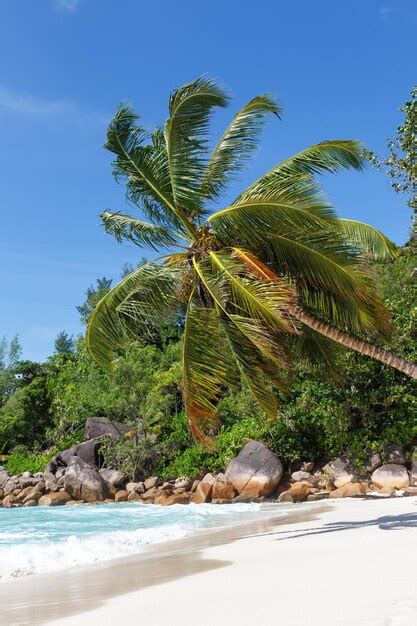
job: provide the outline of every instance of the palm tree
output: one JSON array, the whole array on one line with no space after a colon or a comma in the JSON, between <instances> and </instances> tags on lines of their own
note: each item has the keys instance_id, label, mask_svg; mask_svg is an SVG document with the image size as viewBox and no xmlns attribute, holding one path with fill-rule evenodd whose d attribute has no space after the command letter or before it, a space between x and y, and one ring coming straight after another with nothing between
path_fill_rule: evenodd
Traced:
<instances>
[{"instance_id":1,"label":"palm tree","mask_svg":"<svg viewBox=\"0 0 417 626\"><path fill-rule=\"evenodd\" d=\"M376 346L359 339L357 335L373 338L389 331L389 314L374 290L365 266L366 254L385 259L395 256L397 248L380 232L367 224L338 218L314 178L317 174L362 167L362 146L355 141L341 140L325 141L304 150L275 166L223 209L210 213L210 207L221 195L257 147L262 123L268 114L280 115L280 106L268 94L255 97L238 112L210 153L208 139L209 122L214 108L226 106L228 97L216 82L204 76L172 92L169 102L169 116L164 126L149 133L138 124L138 118L129 106L121 106L108 127L106 148L115 154L114 176L126 184L128 202L139 207L149 222L129 215L106 211L102 216L105 229L119 241L126 240L167 252L160 262L141 265L101 299L89 321L86 340L92 357L105 368L110 368L118 347L128 334L142 335L152 323L170 313L183 310L185 321L183 344L183 398L194 438L205 441L216 417L217 403L226 386L232 388L243 379L267 415L277 416L277 400L273 388L281 385L283 368L288 368L296 355L332 368L338 343L392 366L416 379L417 366Z\"/></svg>"}]
</instances>

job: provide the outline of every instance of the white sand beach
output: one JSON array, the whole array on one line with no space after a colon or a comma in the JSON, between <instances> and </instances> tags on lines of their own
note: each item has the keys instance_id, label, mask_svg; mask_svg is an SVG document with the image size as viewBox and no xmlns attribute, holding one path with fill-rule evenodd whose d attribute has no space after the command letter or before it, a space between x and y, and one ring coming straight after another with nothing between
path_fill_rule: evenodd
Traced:
<instances>
[{"instance_id":1,"label":"white sand beach","mask_svg":"<svg viewBox=\"0 0 417 626\"><path fill-rule=\"evenodd\" d=\"M184 540L171 545L168 552L161 547L150 554L66 572L34 576L4 584L0 591L2 624L47 624L51 626L131 626L135 625L154 626L253 626L352 626L414 626L417 622L417 580L415 574L417 539L417 497L362 500L345 499L303 510L303 505L294 505L294 517L281 524L259 524L256 533L240 528L236 537L224 530L220 536Z\"/></svg>"}]
</instances>

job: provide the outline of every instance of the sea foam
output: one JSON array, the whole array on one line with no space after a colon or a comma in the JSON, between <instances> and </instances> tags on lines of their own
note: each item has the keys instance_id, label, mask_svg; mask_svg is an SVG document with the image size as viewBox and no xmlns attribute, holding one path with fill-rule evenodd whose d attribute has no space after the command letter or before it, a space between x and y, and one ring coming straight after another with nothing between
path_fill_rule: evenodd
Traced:
<instances>
[{"instance_id":1,"label":"sea foam","mask_svg":"<svg viewBox=\"0 0 417 626\"><path fill-rule=\"evenodd\" d=\"M129 504L87 505L55 508L45 507L18 509L0 509L0 580L5 581L18 576L64 569L74 566L88 564L138 553L144 550L147 545L180 538L207 529L218 528L251 520L261 519L286 513L285 507L271 508L257 504L211 505L177 505L166 507L128 503Z\"/></svg>"}]
</instances>

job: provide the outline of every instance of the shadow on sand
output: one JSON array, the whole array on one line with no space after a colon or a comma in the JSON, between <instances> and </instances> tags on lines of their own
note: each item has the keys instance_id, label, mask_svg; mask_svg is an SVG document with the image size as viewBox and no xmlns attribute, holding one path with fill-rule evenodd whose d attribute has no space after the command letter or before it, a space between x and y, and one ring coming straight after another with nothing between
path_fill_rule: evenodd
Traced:
<instances>
[{"instance_id":1,"label":"shadow on sand","mask_svg":"<svg viewBox=\"0 0 417 626\"><path fill-rule=\"evenodd\" d=\"M264 535L271 535L276 537L276 540L280 541L325 534L352 530L360 528L373 527L377 527L381 530L388 531L395 531L412 528L417 528L417 513L409 513L405 514L392 516L387 515L367 520L357 521L348 521L334 522L315 527L299 529L290 529L282 531L273 531L269 533L264 533Z\"/></svg>"}]
</instances>

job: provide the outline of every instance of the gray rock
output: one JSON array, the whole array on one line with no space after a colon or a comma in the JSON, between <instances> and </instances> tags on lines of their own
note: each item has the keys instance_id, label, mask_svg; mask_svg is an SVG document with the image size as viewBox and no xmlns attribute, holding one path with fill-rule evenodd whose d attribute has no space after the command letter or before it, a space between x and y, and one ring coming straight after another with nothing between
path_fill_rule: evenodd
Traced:
<instances>
[{"instance_id":1,"label":"gray rock","mask_svg":"<svg viewBox=\"0 0 417 626\"><path fill-rule=\"evenodd\" d=\"M45 469L45 473L51 473L55 475L59 468L67 467L73 458L77 457L89 465L99 468L98 467L100 461L99 450L101 443L101 438L95 438L81 443L61 452L53 459L48 463Z\"/></svg>"},{"instance_id":2,"label":"gray rock","mask_svg":"<svg viewBox=\"0 0 417 626\"><path fill-rule=\"evenodd\" d=\"M37 485L41 480L42 479L30 476L26 476L26 477L22 475L20 479L19 480L20 487L23 489L29 486L33 487Z\"/></svg>"},{"instance_id":3,"label":"gray rock","mask_svg":"<svg viewBox=\"0 0 417 626\"><path fill-rule=\"evenodd\" d=\"M127 493L129 494L132 492L136 492L137 494L141 494L145 492L145 488L143 482L128 482L125 488Z\"/></svg>"},{"instance_id":4,"label":"gray rock","mask_svg":"<svg viewBox=\"0 0 417 626\"><path fill-rule=\"evenodd\" d=\"M58 479L64 476L65 474L66 468L64 467L59 467L56 472L55 475L56 479Z\"/></svg>"},{"instance_id":5,"label":"gray rock","mask_svg":"<svg viewBox=\"0 0 417 626\"><path fill-rule=\"evenodd\" d=\"M310 461L306 461L308 462L303 462L300 469L303 471L311 473L313 471L314 467L314 462Z\"/></svg>"},{"instance_id":6,"label":"gray rock","mask_svg":"<svg viewBox=\"0 0 417 626\"><path fill-rule=\"evenodd\" d=\"M90 502L101 501L109 497L109 491L108 484L100 474L94 467L90 466L79 458L75 457L69 463L64 479L64 487L66 492L70 495L72 499L82 499L86 502Z\"/></svg>"},{"instance_id":7,"label":"gray rock","mask_svg":"<svg viewBox=\"0 0 417 626\"><path fill-rule=\"evenodd\" d=\"M312 487L317 487L321 484L322 480L320 476L312 475L308 472L300 470L292 473L291 476L291 482L308 482Z\"/></svg>"},{"instance_id":8,"label":"gray rock","mask_svg":"<svg viewBox=\"0 0 417 626\"><path fill-rule=\"evenodd\" d=\"M193 485L193 481L190 478L186 477L176 479L174 484L176 489L177 488L185 488L186 492L191 490Z\"/></svg>"},{"instance_id":9,"label":"gray rock","mask_svg":"<svg viewBox=\"0 0 417 626\"><path fill-rule=\"evenodd\" d=\"M45 482L45 488L47 492L51 492L52 493L58 491L58 486L56 481L54 480L47 479Z\"/></svg>"},{"instance_id":10,"label":"gray rock","mask_svg":"<svg viewBox=\"0 0 417 626\"><path fill-rule=\"evenodd\" d=\"M283 467L281 462L276 455L265 446L262 442L251 440L241 451L236 458L231 461L227 467L225 473L226 478L232 483L238 494L251 498L256 499L262 496L268 496L275 490L280 480L283 473Z\"/></svg>"},{"instance_id":11,"label":"gray rock","mask_svg":"<svg viewBox=\"0 0 417 626\"><path fill-rule=\"evenodd\" d=\"M3 483L2 487L5 495L8 495L12 493L18 489L20 492L20 486L17 478L15 477L10 477Z\"/></svg>"},{"instance_id":12,"label":"gray rock","mask_svg":"<svg viewBox=\"0 0 417 626\"><path fill-rule=\"evenodd\" d=\"M161 486L163 481L158 477L154 476L150 477L144 481L145 490L147 491L155 487Z\"/></svg>"},{"instance_id":13,"label":"gray rock","mask_svg":"<svg viewBox=\"0 0 417 626\"><path fill-rule=\"evenodd\" d=\"M134 426L111 421L102 417L91 417L86 420L85 427L85 434L86 440L89 440L104 436L110 436L117 440L134 429Z\"/></svg>"},{"instance_id":14,"label":"gray rock","mask_svg":"<svg viewBox=\"0 0 417 626\"><path fill-rule=\"evenodd\" d=\"M9 480L10 477L7 471L2 467L0 469L0 487L3 487L5 483Z\"/></svg>"},{"instance_id":15,"label":"gray rock","mask_svg":"<svg viewBox=\"0 0 417 626\"><path fill-rule=\"evenodd\" d=\"M403 448L398 445L393 444L386 447L384 452L385 452L386 463L392 464L396 464L405 465L406 461Z\"/></svg>"},{"instance_id":16,"label":"gray rock","mask_svg":"<svg viewBox=\"0 0 417 626\"><path fill-rule=\"evenodd\" d=\"M390 463L392 464L386 464L375 470L372 475L372 481L375 486L379 488L396 489L402 489L409 486L409 478L407 470L403 465Z\"/></svg>"},{"instance_id":17,"label":"gray rock","mask_svg":"<svg viewBox=\"0 0 417 626\"><path fill-rule=\"evenodd\" d=\"M125 482L126 478L124 473L120 471L106 468L103 468L99 470L100 473L107 482L115 487L119 487Z\"/></svg>"},{"instance_id":18,"label":"gray rock","mask_svg":"<svg viewBox=\"0 0 417 626\"><path fill-rule=\"evenodd\" d=\"M372 473L382 465L382 461L380 455L377 453L372 453L367 459L365 463L365 468L366 472L370 474Z\"/></svg>"},{"instance_id":19,"label":"gray rock","mask_svg":"<svg viewBox=\"0 0 417 626\"><path fill-rule=\"evenodd\" d=\"M328 478L331 483L337 488L339 488L350 482L355 482L356 478L354 469L350 461L347 458L339 457L328 463L323 469L323 472Z\"/></svg>"}]
</instances>

